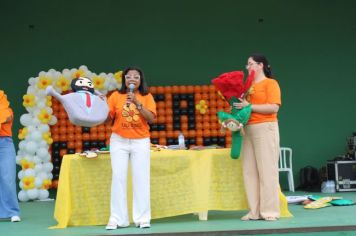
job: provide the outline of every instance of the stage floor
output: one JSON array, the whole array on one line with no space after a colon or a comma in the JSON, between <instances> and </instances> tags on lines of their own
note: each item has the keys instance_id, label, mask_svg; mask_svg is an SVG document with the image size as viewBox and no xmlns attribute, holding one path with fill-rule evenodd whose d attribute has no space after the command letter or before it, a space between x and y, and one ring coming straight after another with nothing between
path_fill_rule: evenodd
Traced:
<instances>
[{"instance_id":1,"label":"stage floor","mask_svg":"<svg viewBox=\"0 0 356 236\"><path fill-rule=\"evenodd\" d=\"M105 230L105 226L97 226L69 227L65 229L48 229L48 227L56 225L56 221L53 219L54 201L49 202L32 202L20 203L22 214L22 222L18 223L12 223L7 220L0 220L0 229L1 235L12 236L23 236L27 235L40 236L56 235L61 236L84 235L123 235L127 234L131 235L140 234L177 235L253 235L259 234L280 235L288 233L289 236L294 235L335 235L356 235L356 205L348 206L332 206L320 209L312 210L304 209L302 205L289 204L289 208L294 217L290 218L282 218L278 221L273 222L259 221L241 221L240 217L244 215L247 211L209 211L208 221L199 221L198 216L191 214L154 220L151 223L152 227L149 229L138 229L133 225L127 228L110 231ZM283 192L287 195L299 195L338 196L356 201L356 192L328 194L299 192L292 193L287 192Z\"/></svg>"}]
</instances>

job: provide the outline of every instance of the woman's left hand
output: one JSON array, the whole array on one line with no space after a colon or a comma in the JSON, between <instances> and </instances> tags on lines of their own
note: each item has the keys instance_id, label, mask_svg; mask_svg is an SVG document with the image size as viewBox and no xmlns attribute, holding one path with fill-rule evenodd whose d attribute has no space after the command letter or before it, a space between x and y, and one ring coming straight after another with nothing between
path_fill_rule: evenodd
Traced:
<instances>
[{"instance_id":1,"label":"woman's left hand","mask_svg":"<svg viewBox=\"0 0 356 236\"><path fill-rule=\"evenodd\" d=\"M241 109L249 105L250 104L246 99L242 99L240 98L238 99L242 102L238 103L233 103L233 107L235 107L237 109Z\"/></svg>"}]
</instances>

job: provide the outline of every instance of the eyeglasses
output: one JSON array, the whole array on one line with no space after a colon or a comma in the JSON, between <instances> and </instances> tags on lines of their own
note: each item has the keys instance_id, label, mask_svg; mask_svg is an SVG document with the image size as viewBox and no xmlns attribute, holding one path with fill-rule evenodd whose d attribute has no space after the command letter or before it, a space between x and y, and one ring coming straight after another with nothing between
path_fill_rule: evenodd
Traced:
<instances>
[{"instance_id":1,"label":"eyeglasses","mask_svg":"<svg viewBox=\"0 0 356 236\"><path fill-rule=\"evenodd\" d=\"M132 75L125 75L125 79L139 80L140 80L140 76L138 75L130 76Z\"/></svg>"},{"instance_id":2,"label":"eyeglasses","mask_svg":"<svg viewBox=\"0 0 356 236\"><path fill-rule=\"evenodd\" d=\"M256 62L252 62L254 63L247 63L249 64L245 65L246 69L247 69L252 66L254 65L258 65L260 63Z\"/></svg>"}]
</instances>

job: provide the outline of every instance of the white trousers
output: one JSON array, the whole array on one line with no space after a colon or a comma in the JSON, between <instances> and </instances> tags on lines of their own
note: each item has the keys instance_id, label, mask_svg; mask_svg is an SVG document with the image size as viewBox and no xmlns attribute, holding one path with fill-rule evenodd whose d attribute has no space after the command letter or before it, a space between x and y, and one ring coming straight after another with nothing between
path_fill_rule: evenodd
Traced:
<instances>
[{"instance_id":1,"label":"white trousers","mask_svg":"<svg viewBox=\"0 0 356 236\"><path fill-rule=\"evenodd\" d=\"M149 223L151 218L150 199L150 138L136 139L127 139L113 133L110 140L110 149L112 169L111 201L111 218L114 218L119 226L125 226L129 225L129 220L127 204L127 186L128 164L130 159L131 165L133 192L133 220L135 224L145 223Z\"/></svg>"}]
</instances>

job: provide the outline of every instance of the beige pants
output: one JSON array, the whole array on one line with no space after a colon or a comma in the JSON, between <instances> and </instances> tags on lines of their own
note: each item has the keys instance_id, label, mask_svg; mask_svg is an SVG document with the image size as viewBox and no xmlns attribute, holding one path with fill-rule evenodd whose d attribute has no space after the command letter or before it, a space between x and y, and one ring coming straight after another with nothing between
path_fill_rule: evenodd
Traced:
<instances>
[{"instance_id":1,"label":"beige pants","mask_svg":"<svg viewBox=\"0 0 356 236\"><path fill-rule=\"evenodd\" d=\"M244 137L241 156L242 160L244 183L250 211L247 216L251 219L257 219L269 217L274 217L278 218L280 216L279 199L279 173L278 169L279 151L279 128L277 122L267 122L257 124L247 125L245 129L246 134Z\"/></svg>"}]
</instances>

